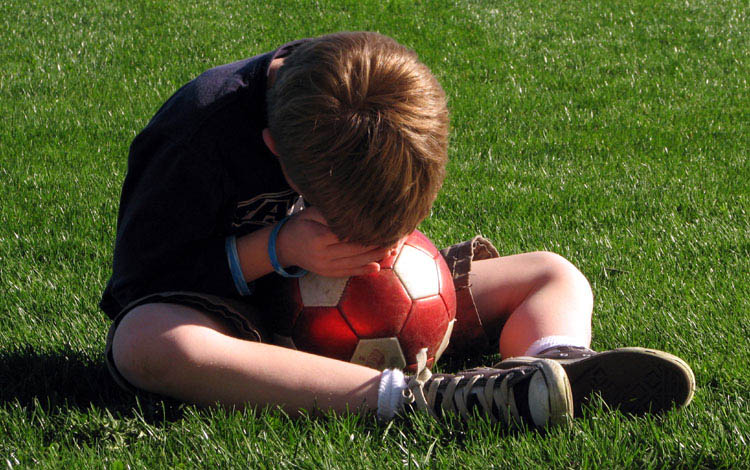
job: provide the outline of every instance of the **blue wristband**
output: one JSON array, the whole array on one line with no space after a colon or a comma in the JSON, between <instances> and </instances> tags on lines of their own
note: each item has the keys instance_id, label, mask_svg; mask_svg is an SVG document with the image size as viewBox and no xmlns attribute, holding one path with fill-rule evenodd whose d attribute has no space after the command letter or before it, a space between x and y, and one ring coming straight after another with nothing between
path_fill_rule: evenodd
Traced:
<instances>
[{"instance_id":1,"label":"blue wristband","mask_svg":"<svg viewBox=\"0 0 750 470\"><path fill-rule=\"evenodd\" d=\"M252 294L252 290L245 281L244 276L242 272L236 245L236 235L231 235L225 238L225 252L226 252L230 269L235 286L240 295L244 296L248 296Z\"/></svg>"},{"instance_id":2,"label":"blue wristband","mask_svg":"<svg viewBox=\"0 0 750 470\"><path fill-rule=\"evenodd\" d=\"M280 275L287 278L299 278L305 276L308 272L307 270L297 267L296 271L292 273L287 272L279 263L276 251L277 238L281 228L291 216L287 216L276 224L270 234L268 244L268 253L271 264L275 272Z\"/></svg>"}]
</instances>

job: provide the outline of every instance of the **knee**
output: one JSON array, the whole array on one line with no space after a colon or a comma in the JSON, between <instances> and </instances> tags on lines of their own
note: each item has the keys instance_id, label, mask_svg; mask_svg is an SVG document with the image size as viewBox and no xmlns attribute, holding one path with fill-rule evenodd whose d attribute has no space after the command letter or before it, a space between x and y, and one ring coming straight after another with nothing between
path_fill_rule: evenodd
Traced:
<instances>
[{"instance_id":1,"label":"knee","mask_svg":"<svg viewBox=\"0 0 750 470\"><path fill-rule=\"evenodd\" d=\"M565 258L555 253L549 252L536 252L534 254L541 266L542 277L545 283L554 283L564 287L569 292L579 298L583 301L593 306L593 293L590 284L586 278L577 267Z\"/></svg>"},{"instance_id":2,"label":"knee","mask_svg":"<svg viewBox=\"0 0 750 470\"><path fill-rule=\"evenodd\" d=\"M168 381L175 364L190 360L191 352L180 326L164 315L164 305L150 304L135 308L122 319L115 332L112 341L112 359L119 373L134 386L150 391L159 392Z\"/></svg>"}]
</instances>

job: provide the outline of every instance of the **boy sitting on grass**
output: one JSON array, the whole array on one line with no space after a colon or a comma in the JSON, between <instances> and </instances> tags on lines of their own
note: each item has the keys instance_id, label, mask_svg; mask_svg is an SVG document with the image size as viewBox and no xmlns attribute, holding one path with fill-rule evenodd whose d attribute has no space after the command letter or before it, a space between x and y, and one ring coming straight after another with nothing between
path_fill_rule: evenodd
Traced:
<instances>
[{"instance_id":1,"label":"boy sitting on grass","mask_svg":"<svg viewBox=\"0 0 750 470\"><path fill-rule=\"evenodd\" d=\"M454 277L458 300L457 321L451 341L453 351L476 354L497 347L505 360L491 369L432 375L424 367L412 378L397 370L380 371L269 344L271 323L255 281L267 276L291 276L308 270L324 276L342 277L377 273L382 260L427 216L443 180L447 158L448 114L443 89L414 52L377 33L340 33L293 42L271 52L209 70L174 93L132 143L121 200L112 274L100 306L114 320L107 340L107 363L117 383L130 390L142 390L197 404L233 407L275 405L291 413L305 409L371 412L386 420L418 408L436 416L451 412L465 417L477 412L507 424L522 422L534 428L568 421L593 392L600 394L608 405L630 413L659 412L690 402L695 378L684 361L665 353L635 347L597 353L590 349L592 294L587 280L571 263L553 253L539 252L500 257L490 242L480 237L443 250Z\"/></svg>"}]
</instances>

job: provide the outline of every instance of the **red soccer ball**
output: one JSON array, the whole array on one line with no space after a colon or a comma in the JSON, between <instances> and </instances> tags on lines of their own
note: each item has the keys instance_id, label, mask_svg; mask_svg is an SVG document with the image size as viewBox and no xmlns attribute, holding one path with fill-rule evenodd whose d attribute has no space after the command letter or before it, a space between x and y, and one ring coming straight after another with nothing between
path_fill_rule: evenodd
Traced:
<instances>
[{"instance_id":1,"label":"red soccer ball","mask_svg":"<svg viewBox=\"0 0 750 470\"><path fill-rule=\"evenodd\" d=\"M310 273L301 278L285 280L281 295L282 303L277 315L275 343L312 353L380 369L395 368L414 370L416 366L416 354L423 348L427 348L427 367L435 362L448 344L456 312L456 296L449 268L436 247L420 231L414 231L397 254L381 261L381 271L372 275L343 278L329 278Z\"/></svg>"}]
</instances>

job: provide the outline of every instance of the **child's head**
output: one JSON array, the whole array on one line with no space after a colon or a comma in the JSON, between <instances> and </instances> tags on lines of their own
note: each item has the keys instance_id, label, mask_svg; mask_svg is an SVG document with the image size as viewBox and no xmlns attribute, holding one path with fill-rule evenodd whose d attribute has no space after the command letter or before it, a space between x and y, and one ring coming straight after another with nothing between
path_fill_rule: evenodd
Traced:
<instances>
[{"instance_id":1,"label":"child's head","mask_svg":"<svg viewBox=\"0 0 750 470\"><path fill-rule=\"evenodd\" d=\"M448 115L444 91L427 67L419 61L415 53L387 37L374 33L357 32L333 34L316 38L297 47L285 60L268 95L269 130L286 173L310 203L323 213L333 232L342 239L367 245L388 245L410 232L427 216L444 178L447 159Z\"/></svg>"}]
</instances>

